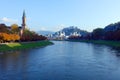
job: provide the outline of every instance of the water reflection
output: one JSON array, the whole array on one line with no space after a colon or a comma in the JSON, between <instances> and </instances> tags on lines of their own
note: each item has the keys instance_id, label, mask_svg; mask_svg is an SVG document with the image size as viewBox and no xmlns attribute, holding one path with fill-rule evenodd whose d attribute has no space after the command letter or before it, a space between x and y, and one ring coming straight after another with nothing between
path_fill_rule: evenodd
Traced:
<instances>
[{"instance_id":1,"label":"water reflection","mask_svg":"<svg viewBox=\"0 0 120 80\"><path fill-rule=\"evenodd\" d=\"M120 48L118 47L111 47L111 49L110 50L114 52L117 57L120 57Z\"/></svg>"}]
</instances>

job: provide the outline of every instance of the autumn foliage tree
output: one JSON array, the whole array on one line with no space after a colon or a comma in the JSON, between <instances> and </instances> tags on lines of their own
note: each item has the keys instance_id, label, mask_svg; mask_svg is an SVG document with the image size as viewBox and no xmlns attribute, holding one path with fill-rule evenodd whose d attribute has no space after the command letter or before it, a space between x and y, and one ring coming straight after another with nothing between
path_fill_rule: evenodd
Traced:
<instances>
[{"instance_id":1,"label":"autumn foliage tree","mask_svg":"<svg viewBox=\"0 0 120 80\"><path fill-rule=\"evenodd\" d=\"M9 42L13 41L11 42L18 41L20 38L20 36L16 34L12 34L4 33L0 33L0 42Z\"/></svg>"},{"instance_id":2,"label":"autumn foliage tree","mask_svg":"<svg viewBox=\"0 0 120 80\"><path fill-rule=\"evenodd\" d=\"M45 40L47 39L45 36L39 35L33 31L28 30L30 29L26 29L23 31L23 35L21 36L19 35L20 31L19 26L17 24L13 24L9 27L4 24L0 24L0 43L5 42L9 42L22 41L32 41Z\"/></svg>"},{"instance_id":3,"label":"autumn foliage tree","mask_svg":"<svg viewBox=\"0 0 120 80\"><path fill-rule=\"evenodd\" d=\"M5 42L9 42L13 41L11 42L18 41L20 40L20 36L18 35L19 29L18 30L18 25L16 24L11 25L11 27L9 27L4 24L0 24L0 43Z\"/></svg>"},{"instance_id":4,"label":"autumn foliage tree","mask_svg":"<svg viewBox=\"0 0 120 80\"><path fill-rule=\"evenodd\" d=\"M12 33L18 34L19 32L19 28L17 24L13 24L12 23L11 28Z\"/></svg>"}]
</instances>

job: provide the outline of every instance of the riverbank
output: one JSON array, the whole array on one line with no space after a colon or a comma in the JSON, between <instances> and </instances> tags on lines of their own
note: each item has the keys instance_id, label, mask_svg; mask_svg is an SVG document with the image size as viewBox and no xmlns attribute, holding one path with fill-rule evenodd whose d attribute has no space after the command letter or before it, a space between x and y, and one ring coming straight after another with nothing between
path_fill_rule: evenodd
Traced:
<instances>
[{"instance_id":1,"label":"riverbank","mask_svg":"<svg viewBox=\"0 0 120 80\"><path fill-rule=\"evenodd\" d=\"M97 44L106 45L116 47L120 47L120 41L112 41L100 40L69 40L67 41L80 42L92 43Z\"/></svg>"},{"instance_id":2,"label":"riverbank","mask_svg":"<svg viewBox=\"0 0 120 80\"><path fill-rule=\"evenodd\" d=\"M9 43L1 44L0 47L0 52L13 50L17 50L28 49L39 47L41 47L53 44L52 42L48 41L37 41L35 42L29 42L15 43Z\"/></svg>"}]
</instances>

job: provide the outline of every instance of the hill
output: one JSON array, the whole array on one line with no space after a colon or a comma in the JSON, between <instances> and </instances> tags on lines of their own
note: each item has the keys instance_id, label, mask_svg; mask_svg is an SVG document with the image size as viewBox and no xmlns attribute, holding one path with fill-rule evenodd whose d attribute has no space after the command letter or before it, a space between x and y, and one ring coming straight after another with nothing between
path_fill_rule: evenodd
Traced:
<instances>
[{"instance_id":1,"label":"hill","mask_svg":"<svg viewBox=\"0 0 120 80\"><path fill-rule=\"evenodd\" d=\"M84 30L82 30L75 26L71 26L69 27L63 28L63 29L59 31L54 33L54 37L56 35L60 35L60 33L64 33L66 35L64 36L69 36L75 33L80 35L85 36L89 33L88 32Z\"/></svg>"}]
</instances>

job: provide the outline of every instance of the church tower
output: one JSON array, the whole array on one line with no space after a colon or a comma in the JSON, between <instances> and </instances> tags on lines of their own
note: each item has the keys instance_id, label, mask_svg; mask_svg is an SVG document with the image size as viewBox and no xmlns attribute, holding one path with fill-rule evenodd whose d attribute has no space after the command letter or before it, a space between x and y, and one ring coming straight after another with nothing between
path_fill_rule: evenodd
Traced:
<instances>
[{"instance_id":1,"label":"church tower","mask_svg":"<svg viewBox=\"0 0 120 80\"><path fill-rule=\"evenodd\" d=\"M20 32L20 36L22 36L24 32L24 31L26 28L26 18L25 11L24 9L22 19L22 23Z\"/></svg>"},{"instance_id":2,"label":"church tower","mask_svg":"<svg viewBox=\"0 0 120 80\"><path fill-rule=\"evenodd\" d=\"M26 26L26 19L25 10L23 11L22 22L22 29L25 30Z\"/></svg>"}]
</instances>

